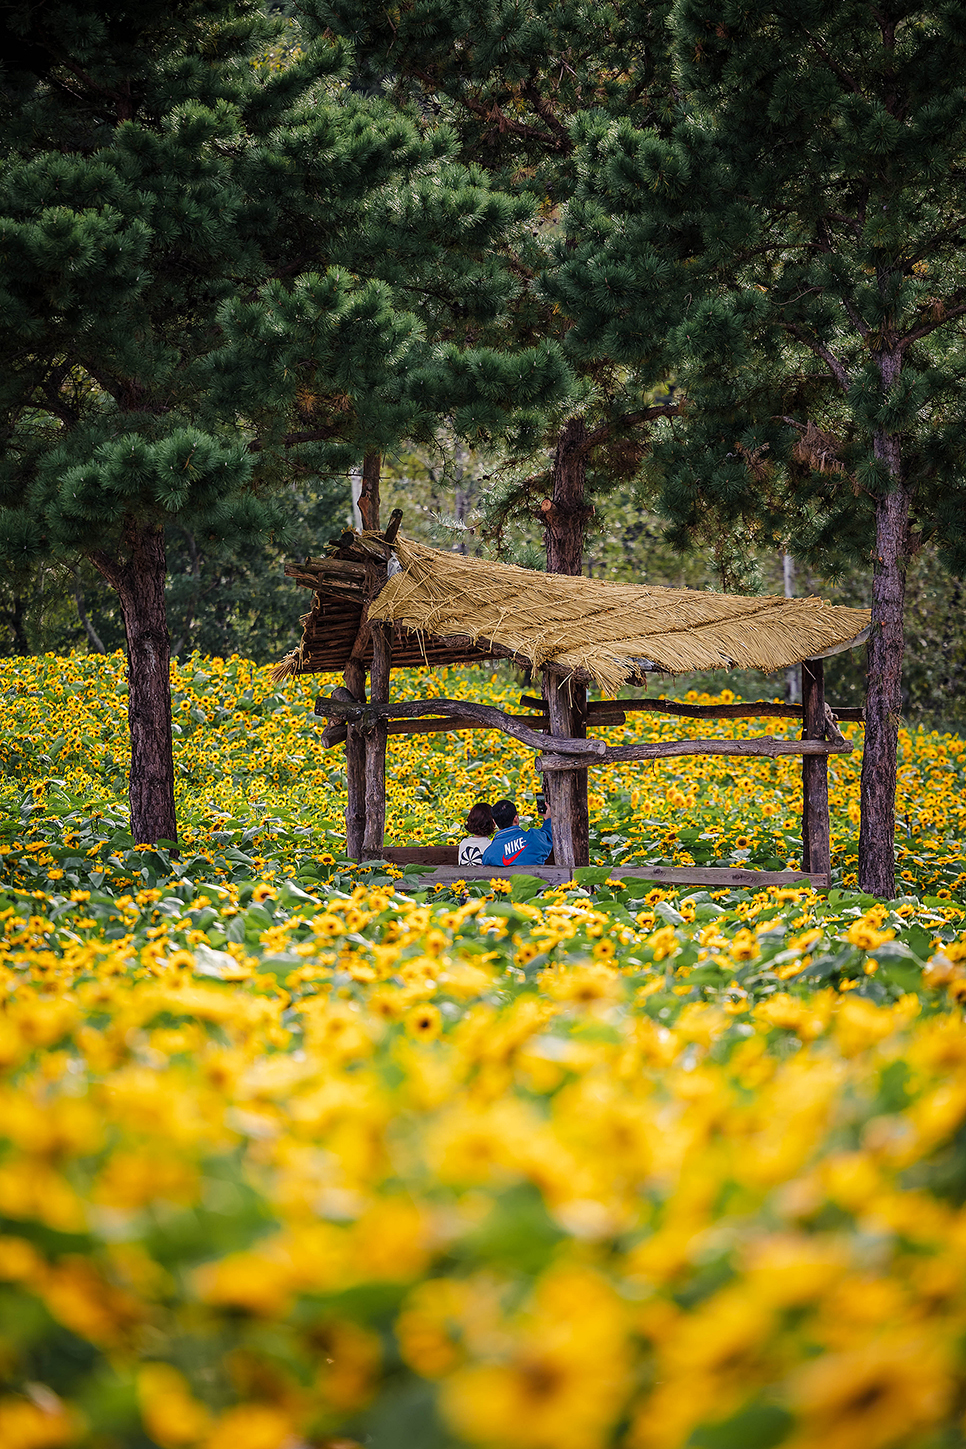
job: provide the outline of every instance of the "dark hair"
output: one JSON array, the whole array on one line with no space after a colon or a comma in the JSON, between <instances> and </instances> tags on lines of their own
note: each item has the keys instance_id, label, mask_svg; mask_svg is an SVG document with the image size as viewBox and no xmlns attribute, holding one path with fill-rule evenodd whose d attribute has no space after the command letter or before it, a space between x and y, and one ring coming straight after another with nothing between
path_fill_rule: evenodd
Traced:
<instances>
[{"instance_id":1,"label":"dark hair","mask_svg":"<svg viewBox=\"0 0 966 1449\"><path fill-rule=\"evenodd\" d=\"M492 807L492 814L497 826L501 829L506 829L512 825L518 813L517 806L513 800L504 799L495 803Z\"/></svg>"},{"instance_id":2,"label":"dark hair","mask_svg":"<svg viewBox=\"0 0 966 1449\"><path fill-rule=\"evenodd\" d=\"M469 812L466 822L466 828L470 834L492 836L496 827L491 807L488 802L476 802Z\"/></svg>"}]
</instances>

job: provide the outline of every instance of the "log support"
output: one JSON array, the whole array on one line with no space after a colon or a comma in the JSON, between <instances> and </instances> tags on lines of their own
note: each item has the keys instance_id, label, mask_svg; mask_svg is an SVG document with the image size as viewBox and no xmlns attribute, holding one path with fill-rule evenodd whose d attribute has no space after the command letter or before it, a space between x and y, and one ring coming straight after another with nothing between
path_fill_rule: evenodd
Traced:
<instances>
[{"instance_id":1,"label":"log support","mask_svg":"<svg viewBox=\"0 0 966 1449\"><path fill-rule=\"evenodd\" d=\"M637 712L659 713L701 720L771 717L803 720L802 706L798 704L783 704L770 701L745 702L729 705L696 706L660 698L656 699L622 699L592 702L587 707L587 725L624 724L626 713ZM834 718L839 721L864 722L866 712L860 707L835 707ZM525 694L520 697L520 707L540 707L545 704L542 699Z\"/></svg>"},{"instance_id":2,"label":"log support","mask_svg":"<svg viewBox=\"0 0 966 1449\"><path fill-rule=\"evenodd\" d=\"M386 804L386 773L387 717L381 714L365 728L365 829L362 856L369 858L380 855L384 842ZM373 657L370 678L370 697L373 704L388 704L390 688L391 660L391 626L373 622L371 626L372 632Z\"/></svg>"},{"instance_id":3,"label":"log support","mask_svg":"<svg viewBox=\"0 0 966 1449\"><path fill-rule=\"evenodd\" d=\"M346 849L349 859L361 860L366 826L365 777L366 745L362 728L351 724L347 727L346 742L347 803L346 808ZM344 671L345 687L357 703L364 703L366 696L366 669L360 660L350 658Z\"/></svg>"},{"instance_id":4,"label":"log support","mask_svg":"<svg viewBox=\"0 0 966 1449\"><path fill-rule=\"evenodd\" d=\"M321 717L340 722L359 722L368 727L377 717L409 720L438 715L442 719L464 719L476 722L477 727L499 729L539 752L546 744L545 735L530 727L527 718L506 713L491 706L478 705L468 701L438 699L389 704L387 700L378 701L374 685L369 703L366 707L354 707L332 696L320 696L316 701L314 712ZM558 738L556 749L581 759L602 761L608 750L603 741L579 738ZM545 730L546 726L541 718L537 723ZM373 642L377 626L373 623Z\"/></svg>"},{"instance_id":5,"label":"log support","mask_svg":"<svg viewBox=\"0 0 966 1449\"><path fill-rule=\"evenodd\" d=\"M803 844L802 867L809 873L830 874L831 869L828 788L828 753L803 755L802 771L803 791ZM807 660L801 665L803 718L803 741L825 741L827 727L827 717L824 693L824 668L821 660Z\"/></svg>"},{"instance_id":6,"label":"log support","mask_svg":"<svg viewBox=\"0 0 966 1449\"><path fill-rule=\"evenodd\" d=\"M554 846L554 859L557 865L569 870L589 863L589 823L587 797L587 768L570 768L544 777L552 823ZM586 738L585 716L586 704L586 687L544 673L544 685L550 736L569 741Z\"/></svg>"},{"instance_id":7,"label":"log support","mask_svg":"<svg viewBox=\"0 0 966 1449\"><path fill-rule=\"evenodd\" d=\"M832 741L811 739L781 740L769 735L756 738L724 741L708 739L655 742L606 749L602 755L588 758L588 764L599 765L694 755L712 755L773 758L792 755L824 758L832 754L850 754L854 748L848 740ZM570 754L552 752L552 743L550 739L536 762L536 770L545 772L568 771L583 762Z\"/></svg>"},{"instance_id":8,"label":"log support","mask_svg":"<svg viewBox=\"0 0 966 1449\"><path fill-rule=\"evenodd\" d=\"M748 868L642 866L633 868L617 865L608 868L610 876L677 886L700 886L712 889L746 888L754 890L769 886L798 886L820 890L829 888L828 875L791 870L773 872ZM571 877L572 871L558 866L486 867L463 867L442 865L423 876L408 876L403 888L407 891L428 889L433 886L451 886L458 881L512 880L519 876L535 877L547 883L547 887L559 887ZM404 855L399 851L388 856L391 860ZM399 863L410 863L400 858Z\"/></svg>"}]
</instances>

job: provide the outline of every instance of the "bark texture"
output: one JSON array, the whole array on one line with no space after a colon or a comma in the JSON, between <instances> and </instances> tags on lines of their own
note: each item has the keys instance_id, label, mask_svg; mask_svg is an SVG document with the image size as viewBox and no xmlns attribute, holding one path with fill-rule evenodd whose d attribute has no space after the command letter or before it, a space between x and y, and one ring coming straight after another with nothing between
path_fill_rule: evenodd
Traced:
<instances>
[{"instance_id":1,"label":"bark texture","mask_svg":"<svg viewBox=\"0 0 966 1449\"><path fill-rule=\"evenodd\" d=\"M828 756L803 756L802 770L803 792L803 841L802 866L807 872L830 873L830 828L828 790ZM806 660L801 667L801 688L803 707L803 740L824 740L826 729L823 662L819 660Z\"/></svg>"},{"instance_id":2,"label":"bark texture","mask_svg":"<svg viewBox=\"0 0 966 1449\"><path fill-rule=\"evenodd\" d=\"M366 819L365 778L366 743L361 727L350 724L347 728L346 745L347 800L345 819L346 823L346 849L349 859L361 860L364 840ZM357 702L365 703L366 673L364 665L358 660L350 658L344 672L345 686Z\"/></svg>"},{"instance_id":3,"label":"bark texture","mask_svg":"<svg viewBox=\"0 0 966 1449\"><path fill-rule=\"evenodd\" d=\"M868 644L868 674L865 740L861 778L861 812L858 883L861 890L888 900L895 897L895 808L898 732L901 710L901 671L904 648L903 618L908 547L909 496L901 484L876 502L876 555L873 581L872 626ZM887 457L892 455L898 475L899 447L897 438L889 438Z\"/></svg>"},{"instance_id":4,"label":"bark texture","mask_svg":"<svg viewBox=\"0 0 966 1449\"><path fill-rule=\"evenodd\" d=\"M586 428L582 419L576 418L567 422L559 435L552 473L552 498L544 501L541 510L545 524L545 541L548 572L573 576L581 575L582 569L583 539L586 522L592 511L585 506L586 462Z\"/></svg>"},{"instance_id":5,"label":"bark texture","mask_svg":"<svg viewBox=\"0 0 966 1449\"><path fill-rule=\"evenodd\" d=\"M544 786L551 814L554 846L553 853L555 864L569 869L589 863L589 841L587 799L588 770L569 768L558 772L547 772L544 777ZM570 683L544 675L550 734L559 738L584 738L586 734L579 699L574 698L574 690ZM583 687L578 687L580 695L586 696ZM552 750L552 742L547 739L547 749Z\"/></svg>"},{"instance_id":6,"label":"bark texture","mask_svg":"<svg viewBox=\"0 0 966 1449\"><path fill-rule=\"evenodd\" d=\"M547 572L572 576L582 574L584 530L592 511L585 503L587 429L582 419L576 417L565 424L558 438L552 474L552 498L543 502ZM570 868L589 863L588 771L578 770L555 776L548 775L545 781L553 824L555 861ZM586 687L544 676L551 734L571 738L586 738Z\"/></svg>"},{"instance_id":7,"label":"bark texture","mask_svg":"<svg viewBox=\"0 0 966 1449\"><path fill-rule=\"evenodd\" d=\"M873 577L871 630L868 644L866 725L860 793L861 803L858 878L860 889L889 900L895 896L895 809L898 733L901 711L901 672L904 649L904 615L906 572L910 545L909 527L910 499L904 480L901 439L898 433L880 427L873 435L874 456L889 474L891 487L876 499L876 538ZM890 328L877 358L884 400L901 380L902 355Z\"/></svg>"},{"instance_id":8,"label":"bark texture","mask_svg":"<svg viewBox=\"0 0 966 1449\"><path fill-rule=\"evenodd\" d=\"M358 504L364 530L379 530L381 457L380 453L367 453L363 459L362 482Z\"/></svg>"},{"instance_id":9,"label":"bark texture","mask_svg":"<svg viewBox=\"0 0 966 1449\"><path fill-rule=\"evenodd\" d=\"M363 857L379 856L384 843L386 800L386 765L387 721L383 716L365 731L365 829L363 845ZM372 703L381 703L389 700L391 663L391 627L380 623L372 623L373 658L370 675L370 697Z\"/></svg>"},{"instance_id":10,"label":"bark texture","mask_svg":"<svg viewBox=\"0 0 966 1449\"><path fill-rule=\"evenodd\" d=\"M156 843L160 840L177 841L174 790L169 663L170 643L166 619L165 594L166 564L163 529L129 518L123 534L123 560L97 554L92 560L118 593L125 622L128 659L128 711L131 745L131 766L129 792L132 834L136 843Z\"/></svg>"}]
</instances>

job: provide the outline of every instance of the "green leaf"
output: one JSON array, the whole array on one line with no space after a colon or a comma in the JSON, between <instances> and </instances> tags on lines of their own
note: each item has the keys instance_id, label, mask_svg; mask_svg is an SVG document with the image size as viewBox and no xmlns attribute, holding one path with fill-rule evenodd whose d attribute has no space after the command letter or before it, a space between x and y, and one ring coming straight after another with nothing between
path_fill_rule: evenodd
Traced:
<instances>
[{"instance_id":1,"label":"green leaf","mask_svg":"<svg viewBox=\"0 0 966 1449\"><path fill-rule=\"evenodd\" d=\"M688 1442L689 1449L772 1449L786 1437L793 1423L792 1416L780 1406L759 1404L747 1407L719 1424L701 1426L693 1432Z\"/></svg>"},{"instance_id":2,"label":"green leaf","mask_svg":"<svg viewBox=\"0 0 966 1449\"><path fill-rule=\"evenodd\" d=\"M538 878L527 875L521 875L513 878L512 884L509 896L510 900L516 902L525 902L540 894L547 888L546 882Z\"/></svg>"},{"instance_id":3,"label":"green leaf","mask_svg":"<svg viewBox=\"0 0 966 1449\"><path fill-rule=\"evenodd\" d=\"M578 881L580 885L589 888L601 884L611 876L613 867L605 866L588 866L586 867L577 867L573 873L573 878Z\"/></svg>"}]
</instances>

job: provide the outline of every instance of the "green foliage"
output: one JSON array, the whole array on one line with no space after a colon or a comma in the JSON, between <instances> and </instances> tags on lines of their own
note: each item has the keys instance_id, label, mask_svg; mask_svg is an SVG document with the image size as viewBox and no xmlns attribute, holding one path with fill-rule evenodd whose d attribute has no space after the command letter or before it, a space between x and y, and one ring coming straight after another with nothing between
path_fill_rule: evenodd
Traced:
<instances>
[{"instance_id":1,"label":"green foliage","mask_svg":"<svg viewBox=\"0 0 966 1449\"><path fill-rule=\"evenodd\" d=\"M236 544L280 530L284 516L263 495L287 470L342 471L368 446L383 446L442 407L456 411L465 427L500 428L514 393L529 408L563 383L558 359L546 346L515 360L466 344L468 320L494 318L515 287L491 251L495 236L523 220L528 204L493 192L483 177L450 161L454 140L443 126L426 135L385 106L345 90L343 51L330 40L303 38L278 68L257 61L287 30L249 5L238 11L142 8L132 33L118 40L107 18L90 27L83 10L60 17L76 47L68 63L85 78L73 105L49 78L65 63L48 32L30 33L30 45L50 49L45 64L26 60L5 95L5 147L0 175L0 226L7 258L0 400L10 431L0 482L6 552L22 562L46 553L102 552L126 514L166 521ZM86 108L95 94L108 96L98 125L89 125ZM439 287L428 310L419 298L430 267Z\"/></svg>"},{"instance_id":2,"label":"green foliage","mask_svg":"<svg viewBox=\"0 0 966 1449\"><path fill-rule=\"evenodd\" d=\"M772 541L833 572L872 541L876 499L890 486L880 438L901 438L903 483L913 494L916 526L957 569L964 559L962 496L964 474L963 353L955 322L963 307L958 258L966 105L961 87L947 83L963 41L958 3L919 7L893 22L863 3L813 4L781 16L764 4L727 14L698 0L674 11L670 36L687 110L665 136L592 112L581 129L581 188L568 210L549 291L575 320L574 345L591 356L603 335L629 361L647 348L645 327L667 336L688 401L687 425L661 424L648 475L682 543L701 536L711 514L723 529L752 524L760 542ZM578 312L573 300L598 280L596 312ZM882 357L901 342L899 372L885 384ZM808 425L818 425L826 437L811 440Z\"/></svg>"}]
</instances>

